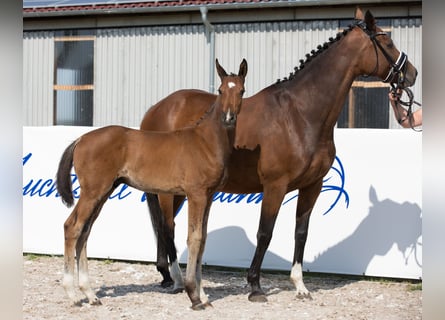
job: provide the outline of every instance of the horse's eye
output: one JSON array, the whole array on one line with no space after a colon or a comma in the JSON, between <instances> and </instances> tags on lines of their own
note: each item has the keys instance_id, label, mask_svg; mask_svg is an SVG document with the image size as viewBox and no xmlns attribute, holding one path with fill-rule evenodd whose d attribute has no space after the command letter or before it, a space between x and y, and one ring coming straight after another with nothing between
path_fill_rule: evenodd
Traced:
<instances>
[{"instance_id":1,"label":"horse's eye","mask_svg":"<svg viewBox=\"0 0 445 320\"><path fill-rule=\"evenodd\" d=\"M242 96L245 92L244 88L243 90L240 91L240 95Z\"/></svg>"},{"instance_id":2,"label":"horse's eye","mask_svg":"<svg viewBox=\"0 0 445 320\"><path fill-rule=\"evenodd\" d=\"M221 96L222 92L221 89L218 89L218 92Z\"/></svg>"}]
</instances>

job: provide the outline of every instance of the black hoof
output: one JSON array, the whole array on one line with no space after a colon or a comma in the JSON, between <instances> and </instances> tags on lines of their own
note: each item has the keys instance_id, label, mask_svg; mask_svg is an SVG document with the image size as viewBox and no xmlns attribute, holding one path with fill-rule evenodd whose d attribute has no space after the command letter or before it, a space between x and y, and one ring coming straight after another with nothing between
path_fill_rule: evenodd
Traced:
<instances>
[{"instance_id":1,"label":"black hoof","mask_svg":"<svg viewBox=\"0 0 445 320\"><path fill-rule=\"evenodd\" d=\"M258 291L256 292L252 292L249 296L248 298L250 302L258 302L263 303L268 301L265 294L262 292L258 292Z\"/></svg>"},{"instance_id":2,"label":"black hoof","mask_svg":"<svg viewBox=\"0 0 445 320\"><path fill-rule=\"evenodd\" d=\"M164 279L161 283L161 287L163 288L167 288L172 286L174 285L174 281L172 280L166 280Z\"/></svg>"}]
</instances>

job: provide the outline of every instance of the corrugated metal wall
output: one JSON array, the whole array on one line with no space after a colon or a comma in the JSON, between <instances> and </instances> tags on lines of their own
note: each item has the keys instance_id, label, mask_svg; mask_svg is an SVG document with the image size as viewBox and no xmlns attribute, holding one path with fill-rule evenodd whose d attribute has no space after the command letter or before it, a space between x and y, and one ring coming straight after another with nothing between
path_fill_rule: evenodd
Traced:
<instances>
[{"instance_id":1,"label":"corrugated metal wall","mask_svg":"<svg viewBox=\"0 0 445 320\"><path fill-rule=\"evenodd\" d=\"M98 30L96 42L95 77L95 96L94 125L99 126L114 123L138 127L146 110L153 104L173 91L183 88L197 88L206 89L208 85L208 53L203 26L177 26L133 28Z\"/></svg>"},{"instance_id":2,"label":"corrugated metal wall","mask_svg":"<svg viewBox=\"0 0 445 320\"><path fill-rule=\"evenodd\" d=\"M54 36L53 32L44 31L40 32L24 33L23 50L23 104L24 126L46 126L53 125L53 96L54 62Z\"/></svg>"},{"instance_id":3,"label":"corrugated metal wall","mask_svg":"<svg viewBox=\"0 0 445 320\"><path fill-rule=\"evenodd\" d=\"M210 45L207 41L204 26L173 26L169 27L156 27L98 30L96 42L95 99L94 125L99 126L115 123L131 126L138 126L146 110L152 105L173 91L184 88L195 88L208 90L209 86L208 76L210 65ZM246 82L246 96L251 95L280 78L287 76L299 64L298 60L332 35L336 33L338 26L336 21L323 21L301 22L293 22L234 24L215 25L215 55L227 72L237 72L242 59L246 58L249 64L249 70ZM220 82L215 72L215 87Z\"/></svg>"},{"instance_id":4,"label":"corrugated metal wall","mask_svg":"<svg viewBox=\"0 0 445 320\"><path fill-rule=\"evenodd\" d=\"M222 25L216 26L216 56L224 67L236 73L242 58L246 58L248 62L248 72L246 80L246 97L252 95L280 78L287 77L289 73L294 72L294 67L300 65L299 61L308 53L337 32L338 26L338 21L293 21L289 22L279 22L257 23ZM219 79L215 78L215 84L219 84Z\"/></svg>"},{"instance_id":5,"label":"corrugated metal wall","mask_svg":"<svg viewBox=\"0 0 445 320\"><path fill-rule=\"evenodd\" d=\"M184 88L194 88L209 90L209 66L210 46L205 35L204 25L179 26L135 27L97 30L95 47L94 76L94 126L117 124L138 127L145 112L149 107L173 91ZM249 96L280 78L286 77L306 54L336 34L338 30L338 20L322 20L318 21L302 21L226 24L215 25L215 56L228 72L237 72L242 58L246 58L249 64L249 70L246 82L246 96ZM24 38L24 94L25 124L31 126L52 125L52 95L54 51L52 34L45 32L41 33L27 32ZM421 19L394 19L392 36L397 46L406 52L421 74ZM421 99L421 78L414 89L416 98ZM215 86L220 82L215 72Z\"/></svg>"}]
</instances>

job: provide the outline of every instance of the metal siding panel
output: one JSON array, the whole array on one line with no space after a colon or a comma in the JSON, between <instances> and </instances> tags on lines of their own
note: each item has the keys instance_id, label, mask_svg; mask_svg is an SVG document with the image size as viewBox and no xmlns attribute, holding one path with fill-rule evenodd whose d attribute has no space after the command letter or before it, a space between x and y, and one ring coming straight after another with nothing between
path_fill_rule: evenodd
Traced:
<instances>
[{"instance_id":1,"label":"metal siding panel","mask_svg":"<svg viewBox=\"0 0 445 320\"><path fill-rule=\"evenodd\" d=\"M23 38L23 113L24 117L23 122L25 126L47 126L53 124L53 104L54 52L54 33L45 31L43 32L25 32Z\"/></svg>"},{"instance_id":2,"label":"metal siding panel","mask_svg":"<svg viewBox=\"0 0 445 320\"><path fill-rule=\"evenodd\" d=\"M290 73L294 71L294 67L299 66L299 60L304 59L306 54L327 40L337 32L338 21L315 21L311 22L299 21L290 21L288 22L276 22L216 25L216 56L227 71L237 72L242 58L246 58L249 65L249 70L246 80L246 96L250 96L267 86L284 77L288 77ZM215 75L215 84L220 82Z\"/></svg>"},{"instance_id":3,"label":"metal siding panel","mask_svg":"<svg viewBox=\"0 0 445 320\"><path fill-rule=\"evenodd\" d=\"M94 125L99 126L110 124L119 124L138 127L146 110L153 104L174 91L183 88L197 88L206 89L208 85L206 80L208 69L202 66L202 62L207 60L202 56L208 56L203 27L191 26L172 26L116 29L99 30L97 35L96 82L95 108Z\"/></svg>"}]
</instances>

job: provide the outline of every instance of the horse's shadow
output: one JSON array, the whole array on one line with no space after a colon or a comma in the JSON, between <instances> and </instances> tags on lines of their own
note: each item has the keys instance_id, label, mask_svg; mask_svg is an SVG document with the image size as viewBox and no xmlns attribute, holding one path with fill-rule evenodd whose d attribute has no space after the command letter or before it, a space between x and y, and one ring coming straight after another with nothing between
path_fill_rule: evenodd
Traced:
<instances>
[{"instance_id":1,"label":"horse's shadow","mask_svg":"<svg viewBox=\"0 0 445 320\"><path fill-rule=\"evenodd\" d=\"M145 293L149 292L160 293L165 293L167 294L171 292L171 290L167 288L163 288L159 283L152 283L148 284L128 284L109 286L101 286L96 292L97 298L110 297L117 297L124 296L131 293ZM89 300L84 300L87 302Z\"/></svg>"},{"instance_id":2,"label":"horse's shadow","mask_svg":"<svg viewBox=\"0 0 445 320\"><path fill-rule=\"evenodd\" d=\"M356 229L350 236L333 246L329 248L318 256L311 262L304 262L304 270L315 271L322 269L326 272L349 274L365 274L368 267L374 256L383 256L389 252L391 248L395 245L405 260L405 265L411 255L414 255L415 263L421 267L421 262L417 255L417 246L422 246L418 241L422 234L422 224L421 209L417 204L408 202L398 203L388 199L379 201L375 189L371 185L369 193L369 197L372 204L369 210L369 214L365 217Z\"/></svg>"}]
</instances>

